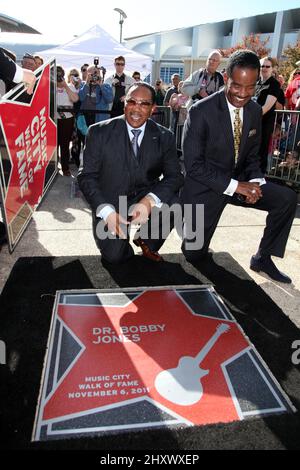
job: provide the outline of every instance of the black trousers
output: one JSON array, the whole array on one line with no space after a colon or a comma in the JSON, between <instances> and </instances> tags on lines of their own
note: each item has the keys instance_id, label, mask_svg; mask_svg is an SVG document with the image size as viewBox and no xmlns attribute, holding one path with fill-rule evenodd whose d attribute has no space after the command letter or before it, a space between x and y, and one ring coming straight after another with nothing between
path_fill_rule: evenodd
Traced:
<instances>
[{"instance_id":1,"label":"black trousers","mask_svg":"<svg viewBox=\"0 0 300 470\"><path fill-rule=\"evenodd\" d=\"M60 149L61 166L63 171L67 171L69 168L69 164L70 154L69 147L71 140L73 131L74 123L74 117L70 117L72 118L60 119L57 120L57 149L61 148Z\"/></svg>"},{"instance_id":2,"label":"black trousers","mask_svg":"<svg viewBox=\"0 0 300 470\"><path fill-rule=\"evenodd\" d=\"M95 241L101 253L102 258L112 264L116 264L125 262L134 255L134 251L129 242L129 238L128 227L124 226L123 230L127 237L126 239L121 239L108 233L106 225L104 221L93 213L93 233ZM161 247L174 226L174 218L171 213L169 223L165 224L165 219L162 215L163 211L155 207L152 210L148 223L143 226L140 231L138 230L135 235L134 238L140 237L147 245L151 251L158 251ZM138 202L146 194L142 193L136 197L128 199L128 208ZM174 204L179 204L179 197L176 194L168 203L170 207ZM155 234L155 238L151 237Z\"/></svg>"},{"instance_id":3,"label":"black trousers","mask_svg":"<svg viewBox=\"0 0 300 470\"><path fill-rule=\"evenodd\" d=\"M193 249L194 238L187 235L183 238L182 250L187 260L191 262L197 262L207 253L211 239L214 233L225 206L229 203L240 206L266 211L268 212L265 229L259 246L260 252L266 255L272 255L283 258L286 245L295 214L297 203L297 196L295 192L289 188L269 182L261 186L263 196L254 205L243 202L238 199L236 195L233 196L219 195L211 191L205 194L205 200L194 201L192 205L192 217L185 224L189 223L192 226L184 226L184 234L199 233L203 229L203 238L204 242L202 248ZM204 227L197 227L196 212L196 208L195 204L204 204Z\"/></svg>"}]
</instances>

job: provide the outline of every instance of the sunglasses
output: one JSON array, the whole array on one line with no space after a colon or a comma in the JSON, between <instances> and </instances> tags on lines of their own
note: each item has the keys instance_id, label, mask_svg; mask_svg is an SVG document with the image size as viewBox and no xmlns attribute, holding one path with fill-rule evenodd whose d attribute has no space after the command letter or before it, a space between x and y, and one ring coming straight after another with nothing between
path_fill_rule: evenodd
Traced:
<instances>
[{"instance_id":1,"label":"sunglasses","mask_svg":"<svg viewBox=\"0 0 300 470\"><path fill-rule=\"evenodd\" d=\"M87 70L88 69L85 68L81 69L81 72L86 72Z\"/></svg>"},{"instance_id":2,"label":"sunglasses","mask_svg":"<svg viewBox=\"0 0 300 470\"><path fill-rule=\"evenodd\" d=\"M128 98L130 99L126 99L126 101L127 105L132 106L138 105L142 107L143 108L149 108L153 103L149 101L143 100L136 100L132 98Z\"/></svg>"},{"instance_id":3,"label":"sunglasses","mask_svg":"<svg viewBox=\"0 0 300 470\"><path fill-rule=\"evenodd\" d=\"M26 53L25 53L23 57L23 59L27 59L26 58L30 59L35 60L34 56L30 55L32 54Z\"/></svg>"},{"instance_id":4,"label":"sunglasses","mask_svg":"<svg viewBox=\"0 0 300 470\"><path fill-rule=\"evenodd\" d=\"M117 62L115 62L115 65L124 66L125 66L125 63Z\"/></svg>"},{"instance_id":5,"label":"sunglasses","mask_svg":"<svg viewBox=\"0 0 300 470\"><path fill-rule=\"evenodd\" d=\"M271 68L271 66L269 65L262 65L261 68Z\"/></svg>"}]
</instances>

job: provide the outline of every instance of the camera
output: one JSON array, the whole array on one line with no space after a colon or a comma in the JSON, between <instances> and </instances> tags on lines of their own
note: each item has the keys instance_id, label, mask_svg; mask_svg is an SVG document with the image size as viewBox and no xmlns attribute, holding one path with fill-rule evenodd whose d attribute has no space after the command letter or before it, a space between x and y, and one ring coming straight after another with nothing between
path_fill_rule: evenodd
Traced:
<instances>
[{"instance_id":1,"label":"camera","mask_svg":"<svg viewBox=\"0 0 300 470\"><path fill-rule=\"evenodd\" d=\"M94 59L94 63L95 67L98 67L99 63L99 57L95 57Z\"/></svg>"},{"instance_id":2,"label":"camera","mask_svg":"<svg viewBox=\"0 0 300 470\"><path fill-rule=\"evenodd\" d=\"M94 72L91 77L90 82L90 84L97 84L99 82L100 78L97 72Z\"/></svg>"}]
</instances>

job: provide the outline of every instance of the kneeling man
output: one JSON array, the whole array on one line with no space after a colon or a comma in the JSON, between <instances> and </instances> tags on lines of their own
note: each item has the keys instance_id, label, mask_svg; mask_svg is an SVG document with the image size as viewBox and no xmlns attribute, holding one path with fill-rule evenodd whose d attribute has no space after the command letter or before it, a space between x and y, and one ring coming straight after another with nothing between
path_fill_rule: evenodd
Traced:
<instances>
[{"instance_id":1,"label":"kneeling man","mask_svg":"<svg viewBox=\"0 0 300 470\"><path fill-rule=\"evenodd\" d=\"M250 267L254 271L266 273L274 280L290 284L291 279L276 268L271 256L283 257L297 203L296 193L289 188L266 182L260 169L259 151L261 136L261 107L252 101L260 71L259 57L251 51L241 50L236 52L230 57L227 65L224 89L196 103L190 110L184 130L183 141L183 150L186 173L186 177L182 194L183 205L189 204L192 208L192 217L185 218L184 235L182 250L188 261L201 264L201 260L207 255L210 242L222 213L227 203L268 211L266 226L257 253L251 258ZM204 228L196 223L196 205L204 205ZM204 233L204 242L202 248L196 247L195 239L202 229Z\"/></svg>"},{"instance_id":2,"label":"kneeling man","mask_svg":"<svg viewBox=\"0 0 300 470\"><path fill-rule=\"evenodd\" d=\"M119 263L128 260L134 253L126 230L130 222L141 225L151 225L151 214L164 204L172 205L178 201L178 192L183 183L183 178L178 161L174 136L170 131L151 120L150 117L155 107L155 91L153 87L143 82L137 82L129 89L125 99L125 115L98 123L90 127L86 140L83 159L83 165L79 172L78 178L79 186L91 207L93 215L93 229L94 237L103 259L111 263ZM154 261L162 261L158 251L164 242L159 226L159 234L152 239L151 237L135 236L134 243L142 249L143 255ZM141 230L142 235L148 231Z\"/></svg>"}]
</instances>

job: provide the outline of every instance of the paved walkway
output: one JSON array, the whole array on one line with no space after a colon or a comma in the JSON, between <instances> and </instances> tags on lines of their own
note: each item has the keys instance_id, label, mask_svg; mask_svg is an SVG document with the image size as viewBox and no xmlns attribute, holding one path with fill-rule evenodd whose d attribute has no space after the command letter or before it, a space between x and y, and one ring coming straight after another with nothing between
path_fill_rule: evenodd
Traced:
<instances>
[{"instance_id":1,"label":"paved walkway","mask_svg":"<svg viewBox=\"0 0 300 470\"><path fill-rule=\"evenodd\" d=\"M71 186L72 178L64 177L59 174L29 225L13 254L9 254L7 246L3 247L0 253L0 289L1 291L16 260L23 256L70 256L93 255L99 254L93 239L91 229L91 212L86 202L80 197L71 198ZM249 269L249 262L252 254L256 252L265 224L265 213L255 210L249 210L228 205L223 214L211 244L212 251L227 251L240 265L264 290L300 328L300 205L293 225L287 247L285 258L276 260L276 265L293 279L293 284L289 286L273 282L268 278L255 273ZM176 232L172 232L162 248L160 253L179 253L181 242Z\"/></svg>"}]
</instances>

